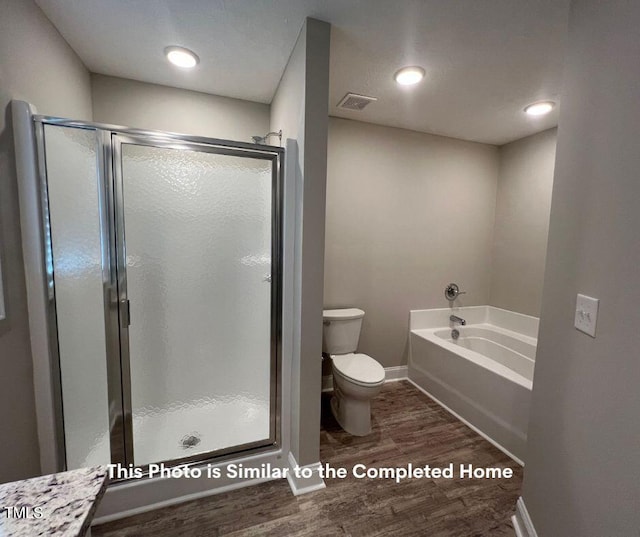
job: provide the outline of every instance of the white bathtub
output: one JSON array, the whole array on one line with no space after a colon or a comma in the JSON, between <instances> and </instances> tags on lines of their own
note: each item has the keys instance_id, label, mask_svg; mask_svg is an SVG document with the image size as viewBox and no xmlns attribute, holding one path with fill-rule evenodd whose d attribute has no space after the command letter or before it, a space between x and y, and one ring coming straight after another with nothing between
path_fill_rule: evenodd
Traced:
<instances>
[{"instance_id":1,"label":"white bathtub","mask_svg":"<svg viewBox=\"0 0 640 537\"><path fill-rule=\"evenodd\" d=\"M409 379L446 409L467 423L521 464L525 461L526 442L533 374L537 341L538 319L528 316L488 306L411 311L410 327ZM454 326L461 333L457 341L451 338L453 324L448 317L453 314L467 320L466 326Z\"/></svg>"}]
</instances>

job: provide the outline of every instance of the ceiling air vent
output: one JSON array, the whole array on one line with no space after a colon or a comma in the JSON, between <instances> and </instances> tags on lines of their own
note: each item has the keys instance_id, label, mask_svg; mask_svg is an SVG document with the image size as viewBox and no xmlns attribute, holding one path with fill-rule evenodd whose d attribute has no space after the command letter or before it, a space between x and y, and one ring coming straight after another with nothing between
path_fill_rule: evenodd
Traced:
<instances>
[{"instance_id":1,"label":"ceiling air vent","mask_svg":"<svg viewBox=\"0 0 640 537\"><path fill-rule=\"evenodd\" d=\"M343 109L359 111L363 110L369 103L377 101L377 98L368 96L360 95L353 93L347 93L343 99L338 103L337 107Z\"/></svg>"}]
</instances>

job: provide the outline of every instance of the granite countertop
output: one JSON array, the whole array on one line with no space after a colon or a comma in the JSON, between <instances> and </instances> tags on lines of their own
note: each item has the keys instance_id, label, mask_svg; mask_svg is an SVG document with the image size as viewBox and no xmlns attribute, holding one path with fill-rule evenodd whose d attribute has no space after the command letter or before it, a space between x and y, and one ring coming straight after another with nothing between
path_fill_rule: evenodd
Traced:
<instances>
[{"instance_id":1,"label":"granite countertop","mask_svg":"<svg viewBox=\"0 0 640 537\"><path fill-rule=\"evenodd\" d=\"M106 489L108 482L108 471L106 466L89 467L0 485L0 537L31 537L35 536L58 537L72 537L83 536L89 528L98 504Z\"/></svg>"}]
</instances>

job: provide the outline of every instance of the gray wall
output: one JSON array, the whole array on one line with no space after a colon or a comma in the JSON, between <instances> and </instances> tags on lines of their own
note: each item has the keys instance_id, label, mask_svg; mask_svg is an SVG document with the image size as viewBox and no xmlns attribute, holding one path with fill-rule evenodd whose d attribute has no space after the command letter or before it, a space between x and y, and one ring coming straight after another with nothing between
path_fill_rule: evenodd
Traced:
<instances>
[{"instance_id":1,"label":"gray wall","mask_svg":"<svg viewBox=\"0 0 640 537\"><path fill-rule=\"evenodd\" d=\"M569 48L565 69L541 320L528 441L528 453L524 479L523 497L539 536L624 537L637 536L640 531L640 389L640 309L638 305L640 254L640 152L637 145L640 138L640 73L637 62L640 57L640 3L623 0L573 0L570 16ZM583 293L601 299L596 339L573 329L576 293Z\"/></svg>"},{"instance_id":2,"label":"gray wall","mask_svg":"<svg viewBox=\"0 0 640 537\"><path fill-rule=\"evenodd\" d=\"M93 103L93 121L139 128L161 130L210 137L250 142L253 135L265 135L269 127L270 111L269 105L234 99L103 75L91 74L91 80Z\"/></svg>"},{"instance_id":3,"label":"gray wall","mask_svg":"<svg viewBox=\"0 0 640 537\"><path fill-rule=\"evenodd\" d=\"M386 367L406 364L409 310L414 309L444 307L448 305L442 291L449 282L458 282L467 292L456 304L465 306L487 304L489 299L490 266L499 159L498 147L336 118L330 118L329 138L324 307L360 307L366 312L358 350L372 356Z\"/></svg>"},{"instance_id":4,"label":"gray wall","mask_svg":"<svg viewBox=\"0 0 640 537\"><path fill-rule=\"evenodd\" d=\"M546 253L557 134L557 129L551 129L505 145L500 148L500 167L496 205L489 304L498 307L538 317L540 312Z\"/></svg>"},{"instance_id":5,"label":"gray wall","mask_svg":"<svg viewBox=\"0 0 640 537\"><path fill-rule=\"evenodd\" d=\"M293 341L291 424L293 454L300 466L319 462L322 313L322 298L324 259L325 204L327 145L327 113L329 70L330 24L308 18L299 36L272 103L271 112L271 130L283 129L283 139L296 139L298 147L296 206L296 216L294 304L294 318L301 324L294 326Z\"/></svg>"},{"instance_id":6,"label":"gray wall","mask_svg":"<svg viewBox=\"0 0 640 537\"><path fill-rule=\"evenodd\" d=\"M40 468L34 398L32 362L30 348L19 221L13 138L9 104L12 99L26 100L35 105L39 113L91 120L92 112L89 74L78 58L36 5L32 1L18 0L3 0L0 5L0 255L2 262L7 318L0 322L0 406L3 410L0 440L0 483L40 474Z\"/></svg>"}]
</instances>

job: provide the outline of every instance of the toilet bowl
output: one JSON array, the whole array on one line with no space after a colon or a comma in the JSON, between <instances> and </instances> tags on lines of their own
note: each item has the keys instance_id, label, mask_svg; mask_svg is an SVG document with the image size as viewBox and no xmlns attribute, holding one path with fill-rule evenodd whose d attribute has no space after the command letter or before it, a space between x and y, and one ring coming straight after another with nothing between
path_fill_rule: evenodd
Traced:
<instances>
[{"instance_id":1,"label":"toilet bowl","mask_svg":"<svg viewBox=\"0 0 640 537\"><path fill-rule=\"evenodd\" d=\"M347 354L332 356L334 394L331 400L332 413L342 428L347 432L356 436L365 436L371 432L371 419L370 400L379 393L384 383L385 375L384 368L372 358L364 354Z\"/></svg>"},{"instance_id":2,"label":"toilet bowl","mask_svg":"<svg viewBox=\"0 0 640 537\"><path fill-rule=\"evenodd\" d=\"M323 316L323 352L331 357L332 363L334 394L331 400L331 410L339 425L347 432L356 436L365 436L371 432L371 415L370 402L381 390L385 377L385 370L376 360L365 354L355 353L359 337L364 311L354 308L347 309L325 310Z\"/></svg>"}]
</instances>

